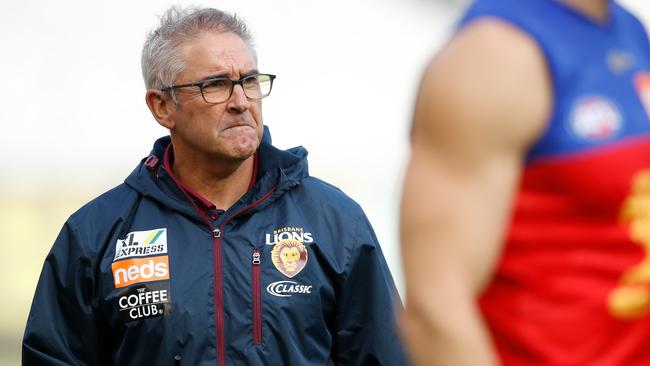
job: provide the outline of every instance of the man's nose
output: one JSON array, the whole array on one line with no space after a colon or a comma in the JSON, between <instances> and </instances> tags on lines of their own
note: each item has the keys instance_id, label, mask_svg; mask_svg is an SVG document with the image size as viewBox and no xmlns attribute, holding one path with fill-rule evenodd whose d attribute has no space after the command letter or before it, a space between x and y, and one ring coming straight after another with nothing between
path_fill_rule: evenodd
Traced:
<instances>
[{"instance_id":1,"label":"man's nose","mask_svg":"<svg viewBox=\"0 0 650 366\"><path fill-rule=\"evenodd\" d=\"M233 91L231 96L228 102L228 109L232 112L236 112L240 113L246 111L249 107L249 101L245 94L245 93L241 85L234 85Z\"/></svg>"}]
</instances>

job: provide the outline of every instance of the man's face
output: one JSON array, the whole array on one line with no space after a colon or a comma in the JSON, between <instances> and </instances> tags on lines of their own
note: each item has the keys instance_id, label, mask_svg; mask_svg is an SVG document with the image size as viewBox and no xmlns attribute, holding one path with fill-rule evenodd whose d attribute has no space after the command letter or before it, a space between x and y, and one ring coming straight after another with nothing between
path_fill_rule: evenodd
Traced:
<instances>
[{"instance_id":1,"label":"man's face","mask_svg":"<svg viewBox=\"0 0 650 366\"><path fill-rule=\"evenodd\" d=\"M229 100L219 104L209 104L204 101L198 88L183 88L176 90L179 105L173 114L174 126L171 130L175 145L181 144L188 153L235 161L241 161L251 156L259 145L263 132L263 125L261 111L261 101L252 101L247 99L240 85L236 85ZM182 54L185 64L185 68L176 79L175 84L195 83L211 77L226 77L234 80L257 73L256 63L245 43L233 33L204 32L196 38L185 43L182 47Z\"/></svg>"}]
</instances>

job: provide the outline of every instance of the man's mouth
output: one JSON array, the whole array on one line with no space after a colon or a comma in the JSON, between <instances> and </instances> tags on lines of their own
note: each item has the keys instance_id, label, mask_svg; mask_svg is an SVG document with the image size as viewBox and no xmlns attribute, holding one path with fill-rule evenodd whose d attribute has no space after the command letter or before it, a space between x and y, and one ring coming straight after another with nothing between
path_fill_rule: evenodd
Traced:
<instances>
[{"instance_id":1,"label":"man's mouth","mask_svg":"<svg viewBox=\"0 0 650 366\"><path fill-rule=\"evenodd\" d=\"M233 125L226 128L225 130L231 129L244 128L249 128L253 129L256 127L249 125L251 124L235 124L237 125Z\"/></svg>"}]
</instances>

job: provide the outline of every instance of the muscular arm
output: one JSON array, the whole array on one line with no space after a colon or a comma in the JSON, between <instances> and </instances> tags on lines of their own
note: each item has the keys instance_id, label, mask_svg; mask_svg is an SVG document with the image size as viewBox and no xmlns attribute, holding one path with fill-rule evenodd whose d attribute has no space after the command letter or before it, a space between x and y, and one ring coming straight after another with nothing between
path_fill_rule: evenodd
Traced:
<instances>
[{"instance_id":1,"label":"muscular arm","mask_svg":"<svg viewBox=\"0 0 650 366\"><path fill-rule=\"evenodd\" d=\"M551 107L551 89L543 56L534 41L515 28L495 20L484 19L476 22L463 29L433 62L424 76L415 111L412 141L412 153L404 185L401 215L401 241L407 288L404 330L412 356L418 365L496 365L496 358L476 304L476 297L490 277L501 247L505 228L508 221L513 192L516 187L525 151L541 132Z\"/></svg>"}]
</instances>

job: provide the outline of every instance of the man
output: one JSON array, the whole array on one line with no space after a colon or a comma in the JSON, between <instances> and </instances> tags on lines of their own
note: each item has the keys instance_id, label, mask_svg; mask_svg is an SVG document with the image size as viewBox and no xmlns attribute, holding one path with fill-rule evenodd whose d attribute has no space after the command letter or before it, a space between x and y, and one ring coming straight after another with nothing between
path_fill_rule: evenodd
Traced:
<instances>
[{"instance_id":1,"label":"man","mask_svg":"<svg viewBox=\"0 0 650 366\"><path fill-rule=\"evenodd\" d=\"M90 202L69 218L46 260L30 312L23 343L23 363L30 365L52 364L185 365L399 365L405 363L392 321L397 299L395 287L371 227L360 207L336 188L308 175L305 149L278 150L271 145L271 137L262 122L261 99L269 95L275 76L259 72L251 38L242 20L215 9L170 9L163 15L160 26L149 35L143 49L142 66L147 89L146 102L157 122L170 130L171 137L159 138L150 154L121 185Z\"/></svg>"},{"instance_id":2,"label":"man","mask_svg":"<svg viewBox=\"0 0 650 366\"><path fill-rule=\"evenodd\" d=\"M650 179L650 45L641 23L615 2L604 0L478 0L467 12L456 35L425 72L417 103L412 134L412 155L404 187L401 228L407 287L405 329L415 361L422 365L540 365L650 365L650 296L648 210Z\"/></svg>"}]
</instances>

